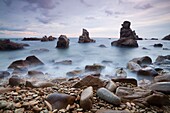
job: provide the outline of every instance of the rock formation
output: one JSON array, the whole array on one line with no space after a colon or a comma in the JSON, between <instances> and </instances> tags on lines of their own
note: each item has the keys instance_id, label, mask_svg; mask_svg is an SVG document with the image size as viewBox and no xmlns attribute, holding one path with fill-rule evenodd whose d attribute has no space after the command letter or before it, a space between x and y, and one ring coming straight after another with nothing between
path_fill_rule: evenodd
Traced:
<instances>
[{"instance_id":1,"label":"rock formation","mask_svg":"<svg viewBox=\"0 0 170 113\"><path fill-rule=\"evenodd\" d=\"M170 33L169 35L165 36L162 40L170 40Z\"/></svg>"},{"instance_id":2,"label":"rock formation","mask_svg":"<svg viewBox=\"0 0 170 113\"><path fill-rule=\"evenodd\" d=\"M69 46L69 39L65 36L67 35L60 35L60 37L58 39L56 48L68 48Z\"/></svg>"},{"instance_id":3,"label":"rock formation","mask_svg":"<svg viewBox=\"0 0 170 113\"><path fill-rule=\"evenodd\" d=\"M83 29L83 32L81 36L79 36L79 40L78 43L84 43L95 42L95 40L91 39L90 40L89 33L86 29Z\"/></svg>"},{"instance_id":4,"label":"rock formation","mask_svg":"<svg viewBox=\"0 0 170 113\"><path fill-rule=\"evenodd\" d=\"M139 39L134 30L133 32L130 27L131 23L128 21L124 21L122 25L122 28L120 30L120 39L116 41L114 41L110 44L113 46L128 47L138 47L138 44L136 40Z\"/></svg>"}]
</instances>

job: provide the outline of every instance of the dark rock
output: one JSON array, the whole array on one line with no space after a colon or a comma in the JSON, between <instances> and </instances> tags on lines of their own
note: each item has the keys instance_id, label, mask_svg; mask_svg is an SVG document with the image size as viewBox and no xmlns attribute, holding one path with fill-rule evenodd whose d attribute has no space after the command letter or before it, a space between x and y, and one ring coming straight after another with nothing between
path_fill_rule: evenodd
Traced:
<instances>
[{"instance_id":1,"label":"dark rock","mask_svg":"<svg viewBox=\"0 0 170 113\"><path fill-rule=\"evenodd\" d=\"M161 92L166 94L170 94L170 82L159 82L152 84L150 87L150 89L156 91Z\"/></svg>"},{"instance_id":2,"label":"dark rock","mask_svg":"<svg viewBox=\"0 0 170 113\"><path fill-rule=\"evenodd\" d=\"M40 38L33 37L29 38L23 38L22 41L40 41L42 39Z\"/></svg>"},{"instance_id":3,"label":"dark rock","mask_svg":"<svg viewBox=\"0 0 170 113\"><path fill-rule=\"evenodd\" d=\"M44 63L40 61L37 57L33 55L34 56L28 56L26 59L26 60L30 66L35 66L44 65Z\"/></svg>"},{"instance_id":4,"label":"dark rock","mask_svg":"<svg viewBox=\"0 0 170 113\"><path fill-rule=\"evenodd\" d=\"M23 49L24 47L24 45L22 44L16 43L9 40L10 39L6 39L4 40L0 40L0 50L4 50L2 51L7 50L14 50Z\"/></svg>"},{"instance_id":5,"label":"dark rock","mask_svg":"<svg viewBox=\"0 0 170 113\"><path fill-rule=\"evenodd\" d=\"M52 36L49 36L48 39L48 41L54 41L56 38Z\"/></svg>"},{"instance_id":6,"label":"dark rock","mask_svg":"<svg viewBox=\"0 0 170 113\"><path fill-rule=\"evenodd\" d=\"M145 57L141 57L135 58L131 60L130 61L130 62L134 62L138 64L143 67L147 67L145 66L152 64L152 59L148 56L143 56Z\"/></svg>"},{"instance_id":7,"label":"dark rock","mask_svg":"<svg viewBox=\"0 0 170 113\"><path fill-rule=\"evenodd\" d=\"M27 67L21 66L16 66L13 71L12 74L13 75L23 75L27 74L28 70Z\"/></svg>"},{"instance_id":8,"label":"dark rock","mask_svg":"<svg viewBox=\"0 0 170 113\"><path fill-rule=\"evenodd\" d=\"M114 41L110 44L113 46L124 47L138 47L138 44L136 40L135 39L127 38L122 38L116 41Z\"/></svg>"},{"instance_id":9,"label":"dark rock","mask_svg":"<svg viewBox=\"0 0 170 113\"><path fill-rule=\"evenodd\" d=\"M26 81L26 87L37 88L41 88L54 86L55 85L51 82L41 81Z\"/></svg>"},{"instance_id":10,"label":"dark rock","mask_svg":"<svg viewBox=\"0 0 170 113\"><path fill-rule=\"evenodd\" d=\"M91 86L83 90L80 98L80 104L81 108L83 108L85 110L90 110L92 108L93 102L93 89Z\"/></svg>"},{"instance_id":11,"label":"dark rock","mask_svg":"<svg viewBox=\"0 0 170 113\"><path fill-rule=\"evenodd\" d=\"M19 68L25 68L29 66L28 62L27 62L24 60L18 60L13 62L12 61L12 65L11 63L9 67L8 66L9 70L11 67L12 69Z\"/></svg>"},{"instance_id":12,"label":"dark rock","mask_svg":"<svg viewBox=\"0 0 170 113\"><path fill-rule=\"evenodd\" d=\"M64 61L55 62L55 64L59 64L66 65L71 65L72 64L72 60L62 60Z\"/></svg>"},{"instance_id":13,"label":"dark rock","mask_svg":"<svg viewBox=\"0 0 170 113\"><path fill-rule=\"evenodd\" d=\"M159 56L157 57L155 62L158 63L164 62L166 60L170 60L170 55L165 55L167 56Z\"/></svg>"},{"instance_id":14,"label":"dark rock","mask_svg":"<svg viewBox=\"0 0 170 113\"><path fill-rule=\"evenodd\" d=\"M61 109L63 109L66 108L70 103L70 105L74 104L75 98L74 96L71 96L67 94L57 93L53 93L48 95L46 100L52 105L52 109L54 110L55 109L59 109L57 110Z\"/></svg>"},{"instance_id":15,"label":"dark rock","mask_svg":"<svg viewBox=\"0 0 170 113\"><path fill-rule=\"evenodd\" d=\"M154 81L157 82L170 82L170 73L168 73L154 77Z\"/></svg>"},{"instance_id":16,"label":"dark rock","mask_svg":"<svg viewBox=\"0 0 170 113\"><path fill-rule=\"evenodd\" d=\"M170 33L169 35L165 36L162 40L170 40Z\"/></svg>"},{"instance_id":17,"label":"dark rock","mask_svg":"<svg viewBox=\"0 0 170 113\"><path fill-rule=\"evenodd\" d=\"M96 92L97 96L98 96L102 99L109 103L116 105L120 105L121 103L121 99L117 96L105 88L100 88L97 90L97 94Z\"/></svg>"},{"instance_id":18,"label":"dark rock","mask_svg":"<svg viewBox=\"0 0 170 113\"><path fill-rule=\"evenodd\" d=\"M99 46L99 47L104 48L105 48L107 47L103 44L102 44L100 45Z\"/></svg>"},{"instance_id":19,"label":"dark rock","mask_svg":"<svg viewBox=\"0 0 170 113\"><path fill-rule=\"evenodd\" d=\"M137 86L137 80L133 78L116 78L111 80L115 82L125 83L129 83L134 85Z\"/></svg>"},{"instance_id":20,"label":"dark rock","mask_svg":"<svg viewBox=\"0 0 170 113\"><path fill-rule=\"evenodd\" d=\"M10 76L10 73L6 71L0 71L0 79L3 78Z\"/></svg>"},{"instance_id":21,"label":"dark rock","mask_svg":"<svg viewBox=\"0 0 170 113\"><path fill-rule=\"evenodd\" d=\"M91 76L86 76L86 77L74 84L73 87L78 88L80 88L86 86L91 86L95 89L97 89L101 87L104 87L105 85L105 84L101 79L100 81L99 77Z\"/></svg>"},{"instance_id":22,"label":"dark rock","mask_svg":"<svg viewBox=\"0 0 170 113\"><path fill-rule=\"evenodd\" d=\"M94 71L99 72L101 71L106 67L98 64L94 64L92 65L86 65L85 67L85 71Z\"/></svg>"},{"instance_id":23,"label":"dark rock","mask_svg":"<svg viewBox=\"0 0 170 113\"><path fill-rule=\"evenodd\" d=\"M109 110L105 109L107 110L97 110L96 113L132 113L128 110Z\"/></svg>"},{"instance_id":24,"label":"dark rock","mask_svg":"<svg viewBox=\"0 0 170 113\"><path fill-rule=\"evenodd\" d=\"M151 38L151 40L158 40L158 38Z\"/></svg>"},{"instance_id":25,"label":"dark rock","mask_svg":"<svg viewBox=\"0 0 170 113\"><path fill-rule=\"evenodd\" d=\"M83 71L81 70L72 70L74 71L67 72L66 75L69 76L77 76L81 74L82 74Z\"/></svg>"},{"instance_id":26,"label":"dark rock","mask_svg":"<svg viewBox=\"0 0 170 113\"><path fill-rule=\"evenodd\" d=\"M154 47L163 47L163 44L159 43L158 44L154 44Z\"/></svg>"},{"instance_id":27,"label":"dark rock","mask_svg":"<svg viewBox=\"0 0 170 113\"><path fill-rule=\"evenodd\" d=\"M139 75L153 76L157 76L159 74L155 71L156 70L150 67L146 67L141 69L136 73Z\"/></svg>"},{"instance_id":28,"label":"dark rock","mask_svg":"<svg viewBox=\"0 0 170 113\"><path fill-rule=\"evenodd\" d=\"M12 88L6 88L0 87L0 94L7 93L5 92L10 92L16 89Z\"/></svg>"},{"instance_id":29,"label":"dark rock","mask_svg":"<svg viewBox=\"0 0 170 113\"><path fill-rule=\"evenodd\" d=\"M60 35L60 37L58 39L56 48L68 48L69 46L69 39L65 36L67 35Z\"/></svg>"},{"instance_id":30,"label":"dark rock","mask_svg":"<svg viewBox=\"0 0 170 113\"><path fill-rule=\"evenodd\" d=\"M49 52L49 50L44 48L40 48L40 49L31 50L31 53L37 54L36 53L38 54L46 52Z\"/></svg>"},{"instance_id":31,"label":"dark rock","mask_svg":"<svg viewBox=\"0 0 170 113\"><path fill-rule=\"evenodd\" d=\"M163 48L163 50L170 50L170 48Z\"/></svg>"},{"instance_id":32,"label":"dark rock","mask_svg":"<svg viewBox=\"0 0 170 113\"><path fill-rule=\"evenodd\" d=\"M165 55L167 56L159 56L157 57L155 62L154 63L160 67L160 68L169 70L170 68L170 55Z\"/></svg>"},{"instance_id":33,"label":"dark rock","mask_svg":"<svg viewBox=\"0 0 170 113\"><path fill-rule=\"evenodd\" d=\"M170 105L170 98L169 100L168 96L161 94L153 94L147 97L146 98L146 102L148 102L148 104L158 106L163 106Z\"/></svg>"},{"instance_id":34,"label":"dark rock","mask_svg":"<svg viewBox=\"0 0 170 113\"><path fill-rule=\"evenodd\" d=\"M95 40L91 39L90 40L89 33L86 29L83 29L83 33L82 34L79 38L78 44L79 43L84 43L95 42Z\"/></svg>"},{"instance_id":35,"label":"dark rock","mask_svg":"<svg viewBox=\"0 0 170 113\"><path fill-rule=\"evenodd\" d=\"M103 60L102 63L105 64L109 64L113 63L113 61L105 60Z\"/></svg>"},{"instance_id":36,"label":"dark rock","mask_svg":"<svg viewBox=\"0 0 170 113\"><path fill-rule=\"evenodd\" d=\"M17 76L15 76L17 75L13 76L10 78L9 79L9 85L14 86L18 86L25 83L25 81Z\"/></svg>"},{"instance_id":37,"label":"dark rock","mask_svg":"<svg viewBox=\"0 0 170 113\"><path fill-rule=\"evenodd\" d=\"M44 73L40 71L32 70L30 71L28 71L28 75L31 76L40 76L44 75Z\"/></svg>"},{"instance_id":38,"label":"dark rock","mask_svg":"<svg viewBox=\"0 0 170 113\"><path fill-rule=\"evenodd\" d=\"M49 41L46 35L40 40L43 42Z\"/></svg>"}]
</instances>

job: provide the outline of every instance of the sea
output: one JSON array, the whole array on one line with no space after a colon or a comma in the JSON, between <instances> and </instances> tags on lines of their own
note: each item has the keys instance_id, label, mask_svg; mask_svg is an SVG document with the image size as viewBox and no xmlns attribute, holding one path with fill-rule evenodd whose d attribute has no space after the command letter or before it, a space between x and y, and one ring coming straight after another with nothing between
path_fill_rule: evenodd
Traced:
<instances>
[{"instance_id":1,"label":"sea","mask_svg":"<svg viewBox=\"0 0 170 113\"><path fill-rule=\"evenodd\" d=\"M23 42L21 38L12 38L9 40L19 43L25 43L31 45L29 46L24 48L24 49L12 51L0 51L0 71L3 71L8 70L8 66L14 61L24 59L29 56L34 55L40 59L45 65L42 67L31 68L28 70L38 70L43 72L44 73L48 73L48 79L56 78L61 77L71 77L66 75L67 72L75 70L84 70L86 65L100 64L106 66L106 67L101 73L101 77L107 79L107 76L115 76L116 70L120 69L118 68L123 68L127 73L127 77L130 78L134 78L139 80L145 78L140 76L135 73L132 72L127 69L127 63L134 58L146 56L149 56L152 60L152 62L155 62L155 59L160 55L170 55L170 50L166 50L162 48L166 48L170 49L170 43L169 41L161 40L138 40L139 47L137 48L126 48L111 46L111 42L118 39L114 38L95 38L96 42L97 43L78 43L78 38L70 38L70 41L69 48L65 49L60 49L56 48L57 40L53 41L44 42L38 41L24 41ZM64 60L72 60L72 64L70 65L64 65L60 64L60 65L53 63L56 62L62 61ZM35 52L35 50L39 50L40 49L47 49L50 51L42 52ZM163 47L153 47L154 44L158 44L159 43L163 44ZM79 77L84 76L90 74L88 73L84 73ZM105 47L99 47L101 44L107 46ZM107 61L110 63L102 63L102 61ZM147 49L143 49L144 46Z\"/></svg>"}]
</instances>

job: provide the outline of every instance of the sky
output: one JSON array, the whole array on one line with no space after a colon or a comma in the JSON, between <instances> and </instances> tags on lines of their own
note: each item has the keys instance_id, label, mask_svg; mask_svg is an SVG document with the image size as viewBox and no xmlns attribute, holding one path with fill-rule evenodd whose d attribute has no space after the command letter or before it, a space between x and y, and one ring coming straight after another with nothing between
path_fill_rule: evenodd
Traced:
<instances>
[{"instance_id":1,"label":"sky","mask_svg":"<svg viewBox=\"0 0 170 113\"><path fill-rule=\"evenodd\" d=\"M119 37L122 22L127 20L131 22L131 29L136 31L139 37L144 38L162 38L170 33L170 0L0 0L0 38L9 38L38 37L42 37L45 35L49 36L50 35L57 37L62 34L68 37L79 37L82 33L82 27L88 30L90 34L90 37L101 37L112 38Z\"/></svg>"}]
</instances>

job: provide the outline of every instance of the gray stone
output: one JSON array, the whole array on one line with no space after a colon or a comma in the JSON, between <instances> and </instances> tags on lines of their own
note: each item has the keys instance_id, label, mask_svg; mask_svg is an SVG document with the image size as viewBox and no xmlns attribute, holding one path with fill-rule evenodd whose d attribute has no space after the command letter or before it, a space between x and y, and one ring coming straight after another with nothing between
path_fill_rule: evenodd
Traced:
<instances>
[{"instance_id":1,"label":"gray stone","mask_svg":"<svg viewBox=\"0 0 170 113\"><path fill-rule=\"evenodd\" d=\"M141 66L138 64L134 62L130 61L129 63L128 61L127 67L129 70L137 72L138 71L141 69Z\"/></svg>"},{"instance_id":2,"label":"gray stone","mask_svg":"<svg viewBox=\"0 0 170 113\"><path fill-rule=\"evenodd\" d=\"M152 84L150 87L150 89L156 91L161 92L166 94L170 94L170 82L159 82Z\"/></svg>"},{"instance_id":3,"label":"gray stone","mask_svg":"<svg viewBox=\"0 0 170 113\"><path fill-rule=\"evenodd\" d=\"M121 103L121 99L117 96L105 88L99 88L97 91L97 96L98 96L102 99L109 103L116 105L120 105Z\"/></svg>"},{"instance_id":4,"label":"gray stone","mask_svg":"<svg viewBox=\"0 0 170 113\"><path fill-rule=\"evenodd\" d=\"M109 80L106 86L106 90L107 89L112 92L114 92L115 91L117 87L115 83L111 80Z\"/></svg>"},{"instance_id":5,"label":"gray stone","mask_svg":"<svg viewBox=\"0 0 170 113\"><path fill-rule=\"evenodd\" d=\"M168 73L154 77L154 81L157 82L170 82L170 73Z\"/></svg>"}]
</instances>

